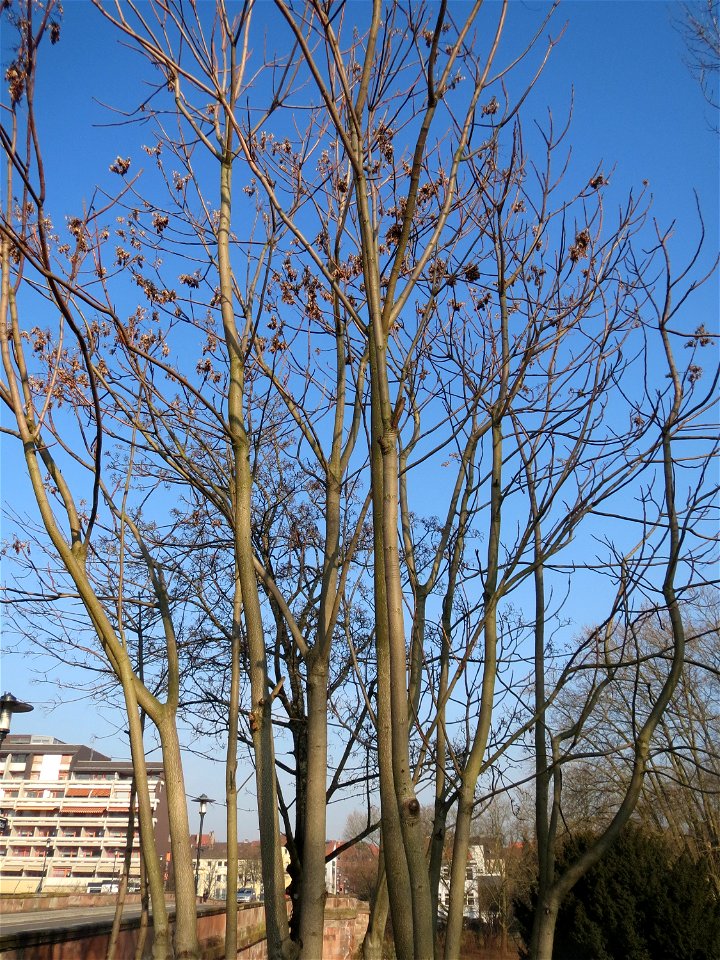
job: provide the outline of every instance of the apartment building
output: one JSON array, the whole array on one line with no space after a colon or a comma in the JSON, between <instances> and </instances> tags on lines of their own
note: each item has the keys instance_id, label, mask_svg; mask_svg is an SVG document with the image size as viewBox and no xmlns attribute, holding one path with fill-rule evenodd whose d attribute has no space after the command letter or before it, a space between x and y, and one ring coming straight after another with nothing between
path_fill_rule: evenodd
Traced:
<instances>
[{"instance_id":1,"label":"apartment building","mask_svg":"<svg viewBox=\"0 0 720 960\"><path fill-rule=\"evenodd\" d=\"M132 763L114 760L84 745L65 743L51 736L27 735L8 735L0 749L0 893L83 891L103 885L110 890L122 871L130 809ZM169 832L163 768L161 763L147 763L158 858L167 864L169 847ZM134 835L130 877L139 878L139 841L136 813L133 813Z\"/></svg>"}]
</instances>

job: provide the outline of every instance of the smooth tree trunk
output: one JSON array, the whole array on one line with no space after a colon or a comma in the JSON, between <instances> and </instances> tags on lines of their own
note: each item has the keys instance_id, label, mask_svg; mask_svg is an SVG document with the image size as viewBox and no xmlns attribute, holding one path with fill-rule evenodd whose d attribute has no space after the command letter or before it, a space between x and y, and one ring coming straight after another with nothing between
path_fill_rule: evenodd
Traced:
<instances>
[{"instance_id":1,"label":"smooth tree trunk","mask_svg":"<svg viewBox=\"0 0 720 960\"><path fill-rule=\"evenodd\" d=\"M496 682L497 656L497 592L502 499L501 484L503 462L502 421L499 414L494 417L492 431L493 450L490 525L488 544L487 567L484 595L484 656L480 708L474 737L463 772L458 802L451 869L450 890L445 947L445 960L455 960L460 954L465 895L465 881L476 787L482 768L492 720Z\"/></svg>"},{"instance_id":2,"label":"smooth tree trunk","mask_svg":"<svg viewBox=\"0 0 720 960\"><path fill-rule=\"evenodd\" d=\"M325 480L325 531L322 586L315 646L308 654L307 671L307 777L305 787L305 832L303 850L303 898L300 931L303 960L322 960L324 943L324 916L327 893L325 871L328 747L328 692L330 657L335 620L334 610L338 586L338 572L340 548L341 449L343 400L344 394L344 346L341 339L336 352L337 363L338 391L333 446Z\"/></svg>"},{"instance_id":3,"label":"smooth tree trunk","mask_svg":"<svg viewBox=\"0 0 720 960\"><path fill-rule=\"evenodd\" d=\"M230 412L236 468L237 502L235 522L250 667L251 706L250 721L254 755L267 938L269 960L287 960L297 955L297 946L290 940L285 897L284 873L281 854L272 715L272 702L268 680L264 628L253 559L251 502L252 484L249 456L249 444L241 416L242 408L231 403ZM238 358L231 353L231 375Z\"/></svg>"},{"instance_id":4,"label":"smooth tree trunk","mask_svg":"<svg viewBox=\"0 0 720 960\"><path fill-rule=\"evenodd\" d=\"M124 852L122 873L117 896L114 917L105 960L114 960L126 896L131 867L132 855L135 833L135 808L136 790L134 774L131 783L128 821L126 829L126 843Z\"/></svg>"},{"instance_id":5,"label":"smooth tree trunk","mask_svg":"<svg viewBox=\"0 0 720 960\"><path fill-rule=\"evenodd\" d=\"M175 923L173 940L175 949L175 960L199 960L200 952L197 935L196 895L193 858L189 840L190 833L182 758L175 717L165 716L158 726L164 767L175 891ZM157 862L157 855L153 852L153 858ZM146 854L146 863L150 860ZM153 898L153 916L155 903Z\"/></svg>"},{"instance_id":6,"label":"smooth tree trunk","mask_svg":"<svg viewBox=\"0 0 720 960\"><path fill-rule=\"evenodd\" d=\"M307 770L305 831L302 866L303 872L303 896L300 935L303 960L321 960L323 953L324 915L327 894L325 876L327 761L328 740L327 735L327 708L328 674L325 662L309 665L307 683Z\"/></svg>"},{"instance_id":7,"label":"smooth tree trunk","mask_svg":"<svg viewBox=\"0 0 720 960\"><path fill-rule=\"evenodd\" d=\"M238 862L237 799L237 754L240 686L240 620L242 608L242 600L239 579L236 571L235 593L233 603L233 619L230 650L231 662L231 675L228 720L228 737L226 755L225 786L226 797L227 863L225 953L226 957L235 957L237 953L237 916L238 912L237 897Z\"/></svg>"},{"instance_id":8,"label":"smooth tree trunk","mask_svg":"<svg viewBox=\"0 0 720 960\"><path fill-rule=\"evenodd\" d=\"M282 864L275 770L274 737L271 712L272 702L268 681L264 628L255 569L252 536L252 495L253 483L250 459L250 443L244 419L244 354L242 337L237 327L233 303L233 284L229 250L231 223L232 149L232 128L228 122L220 171L220 212L217 239L222 321L230 369L228 397L228 427L233 459L234 541L248 647L251 696L250 725L253 743L269 960L283 960L296 954L297 950L290 940L285 899L284 873Z\"/></svg>"},{"instance_id":9,"label":"smooth tree trunk","mask_svg":"<svg viewBox=\"0 0 720 960\"><path fill-rule=\"evenodd\" d=\"M438 797L436 801L432 835L430 839L429 852L429 878L433 912L433 931L435 942L435 954L436 960L441 960L441 953L437 938L437 932L440 886L442 875L446 834L447 806L442 797Z\"/></svg>"},{"instance_id":10,"label":"smooth tree trunk","mask_svg":"<svg viewBox=\"0 0 720 960\"><path fill-rule=\"evenodd\" d=\"M371 354L371 379L378 385L371 395L378 408L376 417L371 420L374 430L372 437L373 447L379 449L382 481L382 497L374 496L374 523L381 528L386 621L389 679L390 735L392 747L392 780L411 895L413 934L413 951L415 960L430 960L433 955L433 931L429 881L420 813L420 804L415 794L409 755L410 725L407 674L407 663L399 548L399 499L398 436L390 401L385 334L373 323L374 348ZM388 881L391 885L391 875L388 869Z\"/></svg>"},{"instance_id":11,"label":"smooth tree trunk","mask_svg":"<svg viewBox=\"0 0 720 960\"><path fill-rule=\"evenodd\" d=\"M372 492L373 497L374 587L377 676L377 725L379 780L383 839L382 850L396 953L399 960L413 960L414 953L412 911L412 897L396 795L394 790L392 753L393 749L392 726L393 722L390 686L390 662L383 546L382 506L383 502L383 472L379 444L373 442L371 450ZM380 415L376 399L377 385L371 376L372 405L371 410L373 436L380 431ZM375 348L371 340L371 359Z\"/></svg>"},{"instance_id":12,"label":"smooth tree trunk","mask_svg":"<svg viewBox=\"0 0 720 960\"><path fill-rule=\"evenodd\" d=\"M384 953L385 934L389 912L389 900L382 845L382 839L378 866L378 874L370 906L370 913L368 925L362 947L362 960L382 960Z\"/></svg>"},{"instance_id":13,"label":"smooth tree trunk","mask_svg":"<svg viewBox=\"0 0 720 960\"><path fill-rule=\"evenodd\" d=\"M535 960L553 960L553 952L555 931L558 913L558 905L554 899L549 898L542 902L538 900L536 911L537 921L534 926L531 944L531 957Z\"/></svg>"},{"instance_id":14,"label":"smooth tree trunk","mask_svg":"<svg viewBox=\"0 0 720 960\"><path fill-rule=\"evenodd\" d=\"M149 892L147 878L147 872L145 868L145 860L141 847L140 856L140 912L138 936L133 960L142 960L149 926Z\"/></svg>"},{"instance_id":15,"label":"smooth tree trunk","mask_svg":"<svg viewBox=\"0 0 720 960\"><path fill-rule=\"evenodd\" d=\"M429 879L425 854L425 843L420 816L421 808L414 789L409 751L410 727L407 680L407 665L398 538L398 461L396 429L391 427L379 438L383 465L383 544L387 603L390 670L390 696L392 716L393 778L412 894L413 933L415 960L430 960L433 956L433 934ZM387 373L383 365L381 376Z\"/></svg>"},{"instance_id":16,"label":"smooth tree trunk","mask_svg":"<svg viewBox=\"0 0 720 960\"><path fill-rule=\"evenodd\" d=\"M147 884L152 905L153 921L153 939L152 954L153 960L168 960L172 955L169 924L161 865L156 852L152 807L150 799L143 736L143 724L138 712L137 702L134 695L133 677L128 677L123 683L123 687L129 724L131 755L138 802L138 820L141 851L141 856L146 868ZM167 784L167 770L165 776Z\"/></svg>"}]
</instances>

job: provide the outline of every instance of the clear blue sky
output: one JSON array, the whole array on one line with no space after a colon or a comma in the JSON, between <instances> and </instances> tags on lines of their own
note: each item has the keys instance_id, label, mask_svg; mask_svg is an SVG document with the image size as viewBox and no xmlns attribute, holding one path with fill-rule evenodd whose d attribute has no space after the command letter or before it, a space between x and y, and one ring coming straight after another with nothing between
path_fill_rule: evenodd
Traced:
<instances>
[{"instance_id":1,"label":"clear blue sky","mask_svg":"<svg viewBox=\"0 0 720 960\"><path fill-rule=\"evenodd\" d=\"M580 186L601 162L606 173L614 169L609 197L620 199L647 179L653 195L653 211L662 226L676 219L677 251L696 237L694 188L698 192L706 222L709 255L718 249L718 138L711 125L717 122L685 64L683 41L673 22L681 13L681 4L640 0L572 0L562 5L554 20L555 33L566 20L567 30L523 112L527 126L533 116L543 119L549 106L558 120L565 115L574 90L574 118L568 142L573 148L572 170ZM41 77L42 124L48 137L49 191L61 199L54 206L74 214L95 177L108 182L107 166L122 149L124 131L119 127L96 128L91 137L81 137L89 121L107 121L107 112L93 99L120 106L137 101L137 83L133 76L134 55L118 47L109 30L86 1L68 1L60 44L46 52L47 65ZM13 732L51 733L64 740L86 742L113 756L127 756L122 717L83 701L50 708L56 691L38 682L26 657L6 654L2 662L2 688L36 704L35 713L14 718ZM186 768L188 794L206 793L219 800L225 791L222 766L188 754ZM6 440L2 452L2 500L22 512L27 501L16 454ZM532 0L512 0L507 44L514 45L546 5ZM716 281L697 302L701 322L717 330L718 290ZM222 806L210 808L205 826L224 836ZM340 834L348 808L330 816L329 834ZM240 837L256 835L253 812L239 826ZM9 59L7 31L1 36L3 71ZM259 15L275 24L270 2L260 6ZM250 796L240 806L253 807ZM11 530L4 521L4 537ZM197 828L193 810L191 828Z\"/></svg>"}]
</instances>

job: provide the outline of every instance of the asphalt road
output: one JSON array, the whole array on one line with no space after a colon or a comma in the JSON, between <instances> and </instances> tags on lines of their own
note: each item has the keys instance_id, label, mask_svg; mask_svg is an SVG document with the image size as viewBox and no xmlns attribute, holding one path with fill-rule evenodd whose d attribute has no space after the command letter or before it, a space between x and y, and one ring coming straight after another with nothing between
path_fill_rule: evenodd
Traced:
<instances>
[{"instance_id":1,"label":"asphalt road","mask_svg":"<svg viewBox=\"0 0 720 960\"><path fill-rule=\"evenodd\" d=\"M95 906L93 907L80 907L60 910L32 911L20 913L11 913L0 915L0 934L5 935L46 930L69 930L79 928L91 923L106 921L112 922L115 910L114 906ZM123 919L137 918L140 914L140 907L136 904L127 906L123 912Z\"/></svg>"},{"instance_id":2,"label":"asphalt road","mask_svg":"<svg viewBox=\"0 0 720 960\"><path fill-rule=\"evenodd\" d=\"M31 933L43 930L74 930L91 924L102 923L111 923L115 913L114 901L106 906L72 907L66 910L28 910L23 913L0 913L0 936L8 937L18 933ZM140 916L140 905L136 903L127 905L123 911L123 920L131 920ZM171 916L174 912L174 901L167 903ZM198 912L203 908L198 903Z\"/></svg>"}]
</instances>

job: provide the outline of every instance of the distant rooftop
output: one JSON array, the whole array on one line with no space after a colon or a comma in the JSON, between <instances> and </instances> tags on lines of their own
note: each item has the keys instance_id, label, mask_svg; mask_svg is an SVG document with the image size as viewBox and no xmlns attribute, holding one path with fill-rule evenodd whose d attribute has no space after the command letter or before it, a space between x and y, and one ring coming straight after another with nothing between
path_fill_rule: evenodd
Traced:
<instances>
[{"instance_id":1,"label":"distant rooftop","mask_svg":"<svg viewBox=\"0 0 720 960\"><path fill-rule=\"evenodd\" d=\"M7 740L18 744L22 743L37 744L62 744L65 742L50 735L32 734L24 734L20 735L8 735Z\"/></svg>"},{"instance_id":2,"label":"distant rooftop","mask_svg":"<svg viewBox=\"0 0 720 960\"><path fill-rule=\"evenodd\" d=\"M50 735L28 734L11 734L6 737L0 748L0 756L5 757L9 754L17 755L20 762L28 757L54 755L71 756L71 770L78 774L88 774L94 772L102 774L113 773L132 775L132 761L128 759L114 759L84 744L69 744ZM148 773L162 775L163 767L162 762L146 762Z\"/></svg>"},{"instance_id":3,"label":"distant rooftop","mask_svg":"<svg viewBox=\"0 0 720 960\"><path fill-rule=\"evenodd\" d=\"M72 755L76 760L89 761L111 761L110 757L83 744L69 744L50 735L27 734L11 735L6 737L0 748L0 754L17 753L25 753L30 755L47 754L53 754Z\"/></svg>"}]
</instances>

